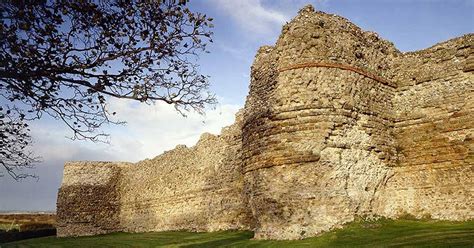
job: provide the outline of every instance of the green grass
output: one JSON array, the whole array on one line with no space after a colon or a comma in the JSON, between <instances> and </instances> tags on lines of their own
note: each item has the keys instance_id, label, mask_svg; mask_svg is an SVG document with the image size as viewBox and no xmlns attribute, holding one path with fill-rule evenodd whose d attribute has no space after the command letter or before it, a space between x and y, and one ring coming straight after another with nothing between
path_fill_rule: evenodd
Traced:
<instances>
[{"instance_id":1,"label":"green grass","mask_svg":"<svg viewBox=\"0 0 474 248\"><path fill-rule=\"evenodd\" d=\"M48 237L26 240L0 245L1 248L8 247L470 247L474 247L474 221L462 222L434 221L430 220L380 220L372 222L360 221L348 224L345 228L326 233L321 236L302 240L288 241L252 240L253 233L248 231L226 231L207 233L177 232L165 232L132 234L126 233L117 233L90 237L70 238L64 238Z\"/></svg>"}]
</instances>

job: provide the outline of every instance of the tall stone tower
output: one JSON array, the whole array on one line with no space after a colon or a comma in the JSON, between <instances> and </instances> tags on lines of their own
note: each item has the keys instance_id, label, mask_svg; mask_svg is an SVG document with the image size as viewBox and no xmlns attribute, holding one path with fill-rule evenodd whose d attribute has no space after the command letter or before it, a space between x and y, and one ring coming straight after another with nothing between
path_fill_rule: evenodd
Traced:
<instances>
[{"instance_id":1,"label":"tall stone tower","mask_svg":"<svg viewBox=\"0 0 474 248\"><path fill-rule=\"evenodd\" d=\"M400 54L391 43L378 38L376 34L364 32L343 18L314 11L310 5L301 10L296 18L283 27L283 31L274 47L262 47L257 54L252 70L252 82L246 105L245 120L243 130L244 170L249 189L249 202L259 227L258 238L301 237L310 236L352 220L355 214L365 215L370 213L378 190L386 181L390 174L388 169L397 162L393 131L394 115L392 99L397 85L389 81L391 60Z\"/></svg>"},{"instance_id":2,"label":"tall stone tower","mask_svg":"<svg viewBox=\"0 0 474 248\"><path fill-rule=\"evenodd\" d=\"M297 17L283 27L283 31L275 45L263 47L259 50L252 68L250 92L246 102L243 129L243 158L249 205L255 218L258 238L300 238L314 235L353 220L355 216L386 215L393 217L403 214L448 216L454 219L473 218L473 205L467 202L473 200L472 184L473 168L473 113L472 36L417 53L402 54L389 42L381 39L375 33L363 31L344 18L315 11L311 5L300 10ZM454 181L468 183L462 186ZM450 203L459 204L459 209ZM448 192L457 192L455 196Z\"/></svg>"}]
</instances>

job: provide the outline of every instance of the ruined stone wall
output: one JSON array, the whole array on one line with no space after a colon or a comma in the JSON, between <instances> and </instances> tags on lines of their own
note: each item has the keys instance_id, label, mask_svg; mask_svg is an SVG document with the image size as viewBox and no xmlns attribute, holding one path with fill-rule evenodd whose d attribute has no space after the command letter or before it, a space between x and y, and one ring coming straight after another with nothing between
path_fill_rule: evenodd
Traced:
<instances>
[{"instance_id":1,"label":"ruined stone wall","mask_svg":"<svg viewBox=\"0 0 474 248\"><path fill-rule=\"evenodd\" d=\"M204 133L196 146L190 148L180 146L153 159L142 161L124 170L122 183L120 187L121 195L121 222L125 231L133 232L175 230L213 231L228 229L249 229L250 225L248 208L244 202L240 152L241 148L241 130L239 116L235 124L224 129L219 137Z\"/></svg>"},{"instance_id":2,"label":"ruined stone wall","mask_svg":"<svg viewBox=\"0 0 474 248\"><path fill-rule=\"evenodd\" d=\"M120 231L134 232L178 230L211 231L233 229L252 229L251 215L244 201L243 178L241 162L241 118L238 114L235 124L223 129L221 135L204 134L194 147L179 146L153 159L136 163L74 162L66 164L63 181L58 197L58 236L73 236L92 235Z\"/></svg>"},{"instance_id":3,"label":"ruined stone wall","mask_svg":"<svg viewBox=\"0 0 474 248\"><path fill-rule=\"evenodd\" d=\"M473 177L473 93L474 87L472 53L473 35L467 35L419 52L401 53L390 43L369 32L364 32L343 18L314 11L309 7L300 11L299 15L283 28L282 34L274 47L265 46L259 50L252 69L252 82L245 109L246 116L243 133L244 171L249 194L249 205L256 218L256 238L291 239L311 236L353 220L355 216L380 215L395 218L406 214L439 219L461 220L472 219L474 214Z\"/></svg>"},{"instance_id":4,"label":"ruined stone wall","mask_svg":"<svg viewBox=\"0 0 474 248\"><path fill-rule=\"evenodd\" d=\"M65 165L64 170L63 181L58 193L57 210L57 236L78 236L98 234L121 231L120 216L120 194L118 185L121 177L121 172L122 168L127 167L128 163L96 162L70 162Z\"/></svg>"},{"instance_id":5,"label":"ruined stone wall","mask_svg":"<svg viewBox=\"0 0 474 248\"><path fill-rule=\"evenodd\" d=\"M394 217L407 213L419 217L430 217L438 219L461 220L474 218L474 79L474 46L474 35L460 37L425 50L406 54L398 60L393 79L399 86L393 100L395 119L394 133L397 143L398 162L391 170L391 177L384 188L377 213L385 216Z\"/></svg>"},{"instance_id":6,"label":"ruined stone wall","mask_svg":"<svg viewBox=\"0 0 474 248\"><path fill-rule=\"evenodd\" d=\"M301 10L297 17L283 27L282 33L275 45L260 47L252 67L250 89L244 109L237 116L235 124L224 129L219 136L204 134L194 148L180 146L155 158L134 164L126 163L85 162L70 163L65 166L64 179L58 198L58 236L89 235L117 231L131 232L177 230L211 231L229 229L254 229L256 238L295 239L310 237L352 221L355 217L380 216L395 218L408 214L438 219L465 220L474 219L474 142L474 34L466 35L417 52L401 53L389 42L370 32L365 32L344 18L319 12L308 6Z\"/></svg>"}]
</instances>

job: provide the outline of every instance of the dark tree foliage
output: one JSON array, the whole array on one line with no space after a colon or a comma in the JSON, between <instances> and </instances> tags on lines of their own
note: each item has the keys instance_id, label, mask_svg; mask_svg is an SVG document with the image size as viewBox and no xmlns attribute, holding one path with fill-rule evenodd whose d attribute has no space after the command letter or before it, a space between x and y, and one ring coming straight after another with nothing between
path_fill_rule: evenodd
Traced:
<instances>
[{"instance_id":1,"label":"dark tree foliage","mask_svg":"<svg viewBox=\"0 0 474 248\"><path fill-rule=\"evenodd\" d=\"M40 118L46 114L65 123L73 132L72 138L100 141L108 136L99 130L105 123L120 123L111 117L116 113L109 110L107 103L110 98L122 98L146 103L163 102L174 105L179 112L191 110L202 112L206 105L215 103L215 97L208 92L208 78L197 71L197 55L201 52L206 52L206 44L211 41L212 19L188 9L186 0L143 0L123 1L119 0L23 1L0 1L0 101L2 107L0 128L2 132L1 155L2 163L10 174L15 159L21 165L30 165L33 160L26 151L29 139L25 122Z\"/></svg>"}]
</instances>

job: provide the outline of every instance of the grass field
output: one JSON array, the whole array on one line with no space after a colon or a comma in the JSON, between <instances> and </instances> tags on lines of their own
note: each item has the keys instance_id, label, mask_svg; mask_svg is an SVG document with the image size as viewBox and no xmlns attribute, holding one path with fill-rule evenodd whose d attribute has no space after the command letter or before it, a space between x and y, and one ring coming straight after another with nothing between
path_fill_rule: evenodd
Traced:
<instances>
[{"instance_id":1,"label":"grass field","mask_svg":"<svg viewBox=\"0 0 474 248\"><path fill-rule=\"evenodd\" d=\"M40 228L54 228L56 221L56 216L57 215L53 214L26 213L22 214L0 213L0 230L8 230L15 229L19 231L23 230L28 230Z\"/></svg>"},{"instance_id":2,"label":"grass field","mask_svg":"<svg viewBox=\"0 0 474 248\"><path fill-rule=\"evenodd\" d=\"M2 247L2 243L10 242L23 239L30 238L49 236L56 234L55 228L56 220L56 215L52 213L0 213L0 247Z\"/></svg>"},{"instance_id":3,"label":"grass field","mask_svg":"<svg viewBox=\"0 0 474 248\"><path fill-rule=\"evenodd\" d=\"M124 233L117 233L90 237L68 238L44 237L0 245L2 248L7 247L470 247L474 247L474 221L466 222L455 222L424 220L380 220L372 222L360 221L349 224L345 228L326 233L318 237L293 241L276 241L252 240L253 233L248 231L227 231L208 233L176 232L165 232L132 234Z\"/></svg>"},{"instance_id":4,"label":"grass field","mask_svg":"<svg viewBox=\"0 0 474 248\"><path fill-rule=\"evenodd\" d=\"M55 224L56 220L56 215L53 213L0 213L0 222L4 222L9 223L13 221L17 222L18 223L46 223Z\"/></svg>"}]
</instances>

